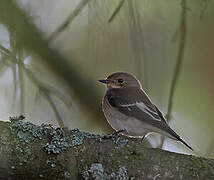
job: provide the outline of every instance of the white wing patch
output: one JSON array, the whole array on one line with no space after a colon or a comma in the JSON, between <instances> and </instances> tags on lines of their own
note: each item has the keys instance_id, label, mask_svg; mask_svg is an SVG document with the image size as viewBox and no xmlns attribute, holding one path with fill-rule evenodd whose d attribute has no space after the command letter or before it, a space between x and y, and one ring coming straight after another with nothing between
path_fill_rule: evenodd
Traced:
<instances>
[{"instance_id":1,"label":"white wing patch","mask_svg":"<svg viewBox=\"0 0 214 180\"><path fill-rule=\"evenodd\" d=\"M147 106L143 103L141 101L140 103L138 102L137 101L136 106L146 113L150 115L154 120L161 121L161 119L159 119L155 118L152 114L154 114L158 116L159 117L158 113Z\"/></svg>"},{"instance_id":2,"label":"white wing patch","mask_svg":"<svg viewBox=\"0 0 214 180\"><path fill-rule=\"evenodd\" d=\"M133 104L120 104L121 107L125 107L134 106L137 104L135 103L131 103Z\"/></svg>"},{"instance_id":3,"label":"white wing patch","mask_svg":"<svg viewBox=\"0 0 214 180\"><path fill-rule=\"evenodd\" d=\"M139 103L137 101L136 106L143 110L144 109L151 113L152 113L158 116L158 113L155 111L151 109L143 103L141 103L143 102Z\"/></svg>"},{"instance_id":4,"label":"white wing patch","mask_svg":"<svg viewBox=\"0 0 214 180\"><path fill-rule=\"evenodd\" d=\"M130 112L132 110L128 107L132 106L136 106L140 109L145 113L146 113L151 117L153 117L151 118L158 121L162 121L161 120L160 118L156 118L152 115L154 114L159 117L158 113L147 106L142 102L135 102L137 103L127 104L122 104L119 106L123 107L127 107Z\"/></svg>"}]
</instances>

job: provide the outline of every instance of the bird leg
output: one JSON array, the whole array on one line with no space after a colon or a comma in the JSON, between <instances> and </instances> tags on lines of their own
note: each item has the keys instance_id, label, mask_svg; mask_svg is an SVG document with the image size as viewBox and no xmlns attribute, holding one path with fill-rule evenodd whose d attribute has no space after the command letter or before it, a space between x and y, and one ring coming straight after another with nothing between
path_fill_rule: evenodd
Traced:
<instances>
[{"instance_id":1,"label":"bird leg","mask_svg":"<svg viewBox=\"0 0 214 180\"><path fill-rule=\"evenodd\" d=\"M113 133L109 134L109 136L114 137L112 136L116 136L120 133L125 131L125 129L120 129L122 130L118 130Z\"/></svg>"},{"instance_id":2,"label":"bird leg","mask_svg":"<svg viewBox=\"0 0 214 180\"><path fill-rule=\"evenodd\" d=\"M120 130L117 130L116 132L106 135L103 136L103 139L112 139L110 138L114 137L118 136L118 134L126 130L124 129Z\"/></svg>"},{"instance_id":3,"label":"bird leg","mask_svg":"<svg viewBox=\"0 0 214 180\"><path fill-rule=\"evenodd\" d=\"M140 143L141 142L142 144L145 137L145 134L141 139Z\"/></svg>"},{"instance_id":4,"label":"bird leg","mask_svg":"<svg viewBox=\"0 0 214 180\"><path fill-rule=\"evenodd\" d=\"M112 136L116 136L120 133L125 131L125 129L120 129L122 130L117 130L116 132L112 133Z\"/></svg>"}]
</instances>

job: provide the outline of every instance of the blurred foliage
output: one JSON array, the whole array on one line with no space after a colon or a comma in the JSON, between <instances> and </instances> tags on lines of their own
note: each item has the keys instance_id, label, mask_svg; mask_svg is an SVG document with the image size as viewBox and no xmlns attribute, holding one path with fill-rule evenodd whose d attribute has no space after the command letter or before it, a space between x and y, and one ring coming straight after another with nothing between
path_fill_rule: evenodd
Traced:
<instances>
[{"instance_id":1,"label":"blurred foliage","mask_svg":"<svg viewBox=\"0 0 214 180\"><path fill-rule=\"evenodd\" d=\"M0 98L5 98L1 105L3 111L3 106L10 110L11 104L5 106L7 100L13 103L14 107L18 107L17 111L9 111L5 116L9 116L13 113L25 113L38 123L46 121L56 124L53 120L57 118L61 125L72 127L78 127L84 130L100 132L111 132L101 112L101 97L104 92L104 87L98 84L97 80L105 77L114 71L127 71L133 73L141 80L143 87L157 106L166 114L171 94L173 102L170 125L179 134L195 149L197 154L214 157L214 138L213 134L214 122L212 118L214 114L214 87L212 82L214 62L212 46L214 25L213 21L214 13L214 2L207 0L172 0L157 1L135 0L130 1L122 0L94 0L88 1L80 0L61 2L55 0L51 2L39 0L35 1L25 0L18 0L18 6L12 1L0 1L0 22L4 26L0 26L0 50L1 54L0 71L3 88L7 89L8 95L0 94ZM176 142L166 139L163 143L163 148L181 152L185 152L184 147ZM70 21L51 42L46 41L66 20ZM152 135L148 138L154 147L159 147L159 136ZM182 43L182 18L185 11L185 47ZM182 62L179 67L179 73L175 73L179 58L179 53L183 47ZM47 100L48 104L43 101L35 103L35 96L38 100L38 90L43 98ZM170 93L172 83L176 77L176 88ZM11 83L6 84L4 78L7 82L13 77ZM76 15L78 7L82 8ZM9 67L11 71L7 72Z\"/></svg>"}]
</instances>

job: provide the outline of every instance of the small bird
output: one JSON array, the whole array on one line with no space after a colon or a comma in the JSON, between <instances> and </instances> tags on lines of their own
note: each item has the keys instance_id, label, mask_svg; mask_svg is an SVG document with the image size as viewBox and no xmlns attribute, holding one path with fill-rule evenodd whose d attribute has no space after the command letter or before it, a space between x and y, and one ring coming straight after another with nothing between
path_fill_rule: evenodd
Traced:
<instances>
[{"instance_id":1,"label":"small bird","mask_svg":"<svg viewBox=\"0 0 214 180\"><path fill-rule=\"evenodd\" d=\"M181 139L179 135L174 131L170 128L165 118L158 108L153 104L148 96L142 88L140 81L133 75L125 72L115 72L106 78L108 79L100 80L99 81L107 85L107 91L103 99L102 104L103 111L106 118L111 127L118 132L124 135L135 138L143 138L150 133L155 132L164 135L173 139L181 142L185 145L190 149L193 150L185 141Z\"/></svg>"}]
</instances>

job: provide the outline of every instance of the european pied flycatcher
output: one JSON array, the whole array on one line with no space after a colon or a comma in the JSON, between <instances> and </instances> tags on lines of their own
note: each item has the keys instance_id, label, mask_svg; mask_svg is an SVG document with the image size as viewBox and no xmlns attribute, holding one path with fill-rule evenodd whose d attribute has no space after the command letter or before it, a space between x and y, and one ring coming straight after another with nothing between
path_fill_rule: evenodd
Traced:
<instances>
[{"instance_id":1,"label":"european pied flycatcher","mask_svg":"<svg viewBox=\"0 0 214 180\"><path fill-rule=\"evenodd\" d=\"M166 120L158 108L153 104L148 96L142 88L141 83L136 78L136 77L128 73L122 72L118 72L110 75L104 80L98 80L107 85L107 91L103 99L102 106L104 114L108 122L117 132L122 130L122 134L130 137L139 138L144 138L148 134L152 132L156 132L169 137L173 139L181 142L186 145L189 149L193 150L186 142L181 139L179 135L174 131L170 128Z\"/></svg>"}]
</instances>

